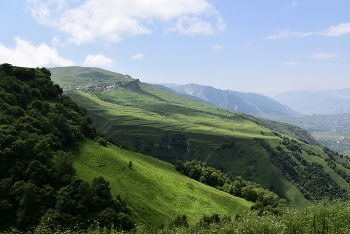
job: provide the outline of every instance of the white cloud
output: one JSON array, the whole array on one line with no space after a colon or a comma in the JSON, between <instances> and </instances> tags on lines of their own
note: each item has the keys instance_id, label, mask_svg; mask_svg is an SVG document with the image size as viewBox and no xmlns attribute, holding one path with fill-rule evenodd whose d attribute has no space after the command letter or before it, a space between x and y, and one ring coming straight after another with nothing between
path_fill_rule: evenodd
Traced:
<instances>
[{"instance_id":1,"label":"white cloud","mask_svg":"<svg viewBox=\"0 0 350 234\"><path fill-rule=\"evenodd\" d=\"M65 46L65 44L60 42L60 41L57 37L53 37L51 41L51 43L54 47L61 46Z\"/></svg>"},{"instance_id":2,"label":"white cloud","mask_svg":"<svg viewBox=\"0 0 350 234\"><path fill-rule=\"evenodd\" d=\"M184 16L177 19L176 23L175 23L174 27L170 28L169 28L165 31L168 32L175 31L185 35L203 34L207 34L207 35L215 33L213 27L211 23L202 21L201 18Z\"/></svg>"},{"instance_id":3,"label":"white cloud","mask_svg":"<svg viewBox=\"0 0 350 234\"><path fill-rule=\"evenodd\" d=\"M350 33L350 23L343 23L336 26L332 26L327 29L324 33L324 35L329 36L340 36L347 33Z\"/></svg>"},{"instance_id":4,"label":"white cloud","mask_svg":"<svg viewBox=\"0 0 350 234\"><path fill-rule=\"evenodd\" d=\"M217 28L219 31L223 31L226 27L226 24L224 20L223 20L220 16L217 20L216 24Z\"/></svg>"},{"instance_id":5,"label":"white cloud","mask_svg":"<svg viewBox=\"0 0 350 234\"><path fill-rule=\"evenodd\" d=\"M223 49L223 47L222 46L218 44L214 44L212 47L214 51L219 51Z\"/></svg>"},{"instance_id":6,"label":"white cloud","mask_svg":"<svg viewBox=\"0 0 350 234\"><path fill-rule=\"evenodd\" d=\"M271 36L266 37L266 39L274 39L281 38L298 37L303 37L308 36L313 34L317 34L313 32L306 33L298 32L293 32L290 30L282 30L277 32L279 32L279 34Z\"/></svg>"},{"instance_id":7,"label":"white cloud","mask_svg":"<svg viewBox=\"0 0 350 234\"><path fill-rule=\"evenodd\" d=\"M105 56L101 54L95 55L90 54L90 55L87 56L84 62L84 65L94 67L110 67L114 64L114 60Z\"/></svg>"},{"instance_id":8,"label":"white cloud","mask_svg":"<svg viewBox=\"0 0 350 234\"><path fill-rule=\"evenodd\" d=\"M329 54L325 53L318 53L311 56L312 57L318 59L323 59L336 57L339 55L332 53L327 53Z\"/></svg>"},{"instance_id":9,"label":"white cloud","mask_svg":"<svg viewBox=\"0 0 350 234\"><path fill-rule=\"evenodd\" d=\"M350 33L350 23L343 23L336 26L332 26L330 27L326 30L325 31L313 32L304 33L300 32L293 32L290 30L285 30L279 31L279 34L266 37L264 38L267 39L287 38L290 37L304 37L312 35L334 36L340 36L345 34Z\"/></svg>"},{"instance_id":10,"label":"white cloud","mask_svg":"<svg viewBox=\"0 0 350 234\"><path fill-rule=\"evenodd\" d=\"M34 46L31 42L20 39L20 37L16 37L15 40L16 43L14 48L9 48L0 43L0 63L8 63L12 64L16 66L35 67L43 67L66 66L71 66L76 64L72 61L59 56L55 48L51 48L44 43L43 43L38 46Z\"/></svg>"},{"instance_id":11,"label":"white cloud","mask_svg":"<svg viewBox=\"0 0 350 234\"><path fill-rule=\"evenodd\" d=\"M69 42L77 44L81 44L91 42L100 39L112 42L117 42L126 36L132 36L152 33L156 22L165 23L166 27L163 31L175 31L185 35L202 34L211 34L215 31L223 31L226 24L211 4L206 0L132 0L87 0L77 6L72 7L64 0L26 0L30 4L30 8L32 14L40 23L57 28L69 35Z\"/></svg>"},{"instance_id":12,"label":"white cloud","mask_svg":"<svg viewBox=\"0 0 350 234\"><path fill-rule=\"evenodd\" d=\"M295 65L300 65L300 63L296 62L285 62L284 65L294 66Z\"/></svg>"},{"instance_id":13,"label":"white cloud","mask_svg":"<svg viewBox=\"0 0 350 234\"><path fill-rule=\"evenodd\" d=\"M139 53L137 54L135 54L131 56L132 61L133 60L137 59L141 59L145 56L143 54Z\"/></svg>"},{"instance_id":14,"label":"white cloud","mask_svg":"<svg viewBox=\"0 0 350 234\"><path fill-rule=\"evenodd\" d=\"M30 7L27 8L31 11L32 16L40 23L43 24L50 24L50 22L51 14L49 9L48 4L45 3L39 0L27 0L28 3L30 3Z\"/></svg>"},{"instance_id":15,"label":"white cloud","mask_svg":"<svg viewBox=\"0 0 350 234\"><path fill-rule=\"evenodd\" d=\"M60 10L67 6L68 4L66 0L49 0L48 2L52 4L53 3L57 4L57 10Z\"/></svg>"}]
</instances>

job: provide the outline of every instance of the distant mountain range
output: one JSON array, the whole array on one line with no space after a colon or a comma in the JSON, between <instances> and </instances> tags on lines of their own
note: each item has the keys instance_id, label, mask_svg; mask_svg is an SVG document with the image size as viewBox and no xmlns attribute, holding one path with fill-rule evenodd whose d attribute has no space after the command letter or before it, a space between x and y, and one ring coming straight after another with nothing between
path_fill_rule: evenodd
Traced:
<instances>
[{"instance_id":1,"label":"distant mountain range","mask_svg":"<svg viewBox=\"0 0 350 234\"><path fill-rule=\"evenodd\" d=\"M284 105L268 97L261 94L251 93L245 93L229 90L222 90L214 88L210 86L204 86L196 84L177 85L175 84L152 84L153 87L164 89L164 90L177 93L185 97L187 97L214 105L215 106L244 113L267 118L273 116L278 116L295 115L299 113Z\"/></svg>"},{"instance_id":2,"label":"distant mountain range","mask_svg":"<svg viewBox=\"0 0 350 234\"><path fill-rule=\"evenodd\" d=\"M345 89L331 90L326 90L314 92L298 92L292 91L283 93L275 97L275 100L303 114L309 115L314 114L333 114L350 113L350 87Z\"/></svg>"}]
</instances>

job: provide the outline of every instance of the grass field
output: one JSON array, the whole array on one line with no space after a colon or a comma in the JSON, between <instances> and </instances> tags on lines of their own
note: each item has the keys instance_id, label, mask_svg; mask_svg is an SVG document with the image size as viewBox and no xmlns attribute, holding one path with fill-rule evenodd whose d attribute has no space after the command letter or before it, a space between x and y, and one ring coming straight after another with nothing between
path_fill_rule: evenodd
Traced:
<instances>
[{"instance_id":1,"label":"grass field","mask_svg":"<svg viewBox=\"0 0 350 234\"><path fill-rule=\"evenodd\" d=\"M237 214L243 214L249 210L252 203L240 198L232 196L184 176L175 170L174 166L168 163L147 156L121 149L109 143L108 147L103 147L94 141L88 140L86 143L81 145L78 150L74 151L75 159L74 165L79 176L90 181L95 177L102 176L109 181L112 188L112 195L120 194L122 198L126 200L131 212L132 219L138 223L149 224L156 227L162 224L167 224L174 220L176 216L185 214L188 216L191 223L198 221L203 214L211 215L215 213L233 217ZM130 161L132 161L132 168L128 167Z\"/></svg>"}]
</instances>

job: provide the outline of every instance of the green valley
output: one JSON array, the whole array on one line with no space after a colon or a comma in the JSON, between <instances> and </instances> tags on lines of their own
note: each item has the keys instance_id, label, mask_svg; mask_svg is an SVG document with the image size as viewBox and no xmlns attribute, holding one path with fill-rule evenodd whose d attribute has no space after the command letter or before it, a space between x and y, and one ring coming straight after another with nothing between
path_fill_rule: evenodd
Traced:
<instances>
[{"instance_id":1,"label":"green valley","mask_svg":"<svg viewBox=\"0 0 350 234\"><path fill-rule=\"evenodd\" d=\"M172 163L178 160L186 161L195 159L205 162L210 166L260 184L265 188L269 188L287 200L288 205L298 207L308 205L311 201L320 199L324 196L341 197L350 190L348 183L342 176L350 174L350 170L342 165L349 164L340 157L330 157L311 135L304 130L292 125L262 119L241 113L219 108L174 94L166 91L148 86L137 80L126 81L120 80L112 86L88 86L74 87L67 84L63 87L68 95L87 110L92 117L97 130L112 141L124 143L147 155ZM53 81L60 76L61 70L70 68L51 68ZM85 73L95 71L103 73L102 69L86 68ZM312 175L307 171L317 167L317 174ZM307 183L308 179L326 176L323 181L314 179ZM318 191L317 185L323 187L323 192ZM336 168L329 168L331 162ZM338 169L339 174L333 170ZM333 184L328 187L327 183ZM105 82L109 82L107 77Z\"/></svg>"},{"instance_id":2,"label":"green valley","mask_svg":"<svg viewBox=\"0 0 350 234\"><path fill-rule=\"evenodd\" d=\"M175 227L182 232L193 230L209 232L207 226L222 230L248 228L243 226L236 226L241 220L248 223L249 217L261 220L268 220L274 217L288 218L288 209L309 206L324 199L328 200L347 199L350 191L350 166L348 157L318 145L314 138L304 130L294 126L216 107L144 84L130 77L105 71L101 69L72 67L52 69L52 73L46 68L39 69L16 67L9 64L1 64L0 72L0 202L0 232L59 233L98 232L107 229L118 231L153 232L159 228L166 233L173 232ZM51 75L63 83L63 88L51 81Z\"/></svg>"}]
</instances>

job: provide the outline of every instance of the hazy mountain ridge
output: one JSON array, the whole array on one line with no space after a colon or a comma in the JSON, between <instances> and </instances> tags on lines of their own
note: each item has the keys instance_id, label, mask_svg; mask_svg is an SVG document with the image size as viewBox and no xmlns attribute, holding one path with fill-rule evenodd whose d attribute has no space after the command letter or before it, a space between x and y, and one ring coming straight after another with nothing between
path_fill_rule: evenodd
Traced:
<instances>
[{"instance_id":1,"label":"hazy mountain ridge","mask_svg":"<svg viewBox=\"0 0 350 234\"><path fill-rule=\"evenodd\" d=\"M176 91L177 93L190 95L194 97L197 97L214 105L223 108L257 116L260 117L265 117L269 115L293 115L298 113L290 108L268 97L261 94L251 93L245 93L229 90L222 90L214 88L210 86L204 86L196 84L186 84L188 85L183 85L168 87Z\"/></svg>"},{"instance_id":2,"label":"hazy mountain ridge","mask_svg":"<svg viewBox=\"0 0 350 234\"><path fill-rule=\"evenodd\" d=\"M170 86L170 87L174 87L175 86L171 86L172 84L167 84L161 85L163 84L150 84L144 83L147 85L157 88L162 89L166 91L181 95L181 96L192 99L198 101L203 102L208 104L213 105L213 104L209 102L198 97L186 94L179 93L172 89L167 86L164 85L171 85Z\"/></svg>"},{"instance_id":3,"label":"hazy mountain ridge","mask_svg":"<svg viewBox=\"0 0 350 234\"><path fill-rule=\"evenodd\" d=\"M346 89L330 90L325 90L314 92L299 92L293 91L285 92L276 96L275 99L281 103L288 106L293 109L304 114L310 115L315 114L333 114L350 113L350 88L344 88Z\"/></svg>"}]
</instances>

